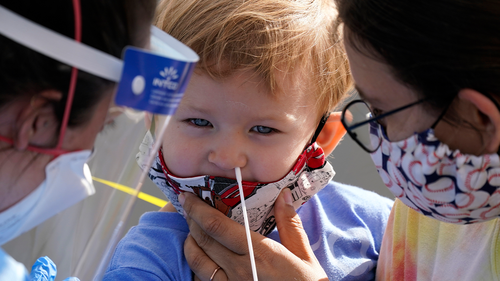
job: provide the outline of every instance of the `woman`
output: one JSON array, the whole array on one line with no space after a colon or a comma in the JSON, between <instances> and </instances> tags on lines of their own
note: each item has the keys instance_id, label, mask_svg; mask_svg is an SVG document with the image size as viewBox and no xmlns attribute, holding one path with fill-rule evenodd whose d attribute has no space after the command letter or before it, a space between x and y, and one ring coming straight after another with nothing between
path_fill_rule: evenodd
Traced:
<instances>
[{"instance_id":1,"label":"woman","mask_svg":"<svg viewBox=\"0 0 500 281\"><path fill-rule=\"evenodd\" d=\"M93 193L92 183L85 171L85 163L89 158L96 136L104 126L113 95L115 83L97 76L84 72L41 54L0 34L0 105L3 109L0 113L0 238L0 246L39 224L56 213ZM149 31L156 1L82 1L61 1L47 3L34 1L1 1L3 15L9 11L28 19L53 31L120 59L123 48L128 45L144 47L149 43ZM16 280L26 275L26 269L0 250L1 280ZM18 32L29 32L20 27Z\"/></svg>"},{"instance_id":2,"label":"woman","mask_svg":"<svg viewBox=\"0 0 500 281\"><path fill-rule=\"evenodd\" d=\"M500 253L498 246L500 239L500 183L497 179L500 166L498 153L500 146L500 42L498 38L500 22L500 1L450 0L425 1L395 0L336 0L346 49L358 92L366 103L358 101L348 105L344 111L343 123L351 136L371 155L383 180L397 198L384 237L377 270L377 278L381 280L498 280ZM195 273L202 279L209 279L214 263L222 267L213 280L226 280L238 275L249 276L246 252L239 252L243 257L215 254L221 247L218 240L231 250L244 239L224 237L230 222L223 221L216 225L204 225L202 218L210 213L191 197L186 197L185 209L191 219L191 232L201 249L190 239L185 247L186 255ZM273 277L277 280L290 280L298 272L277 270L266 265L271 261L282 268L293 255L286 252L281 259L278 255L258 255L261 276ZM290 222L293 212L289 217L277 218L277 223L293 231L283 231L281 235L300 242L300 227L293 228ZM264 253L273 248L267 243L260 243L255 234L255 251ZM288 249L310 264L311 259L303 255L307 247ZM300 269L302 276L312 272L312 267L304 266Z\"/></svg>"}]
</instances>

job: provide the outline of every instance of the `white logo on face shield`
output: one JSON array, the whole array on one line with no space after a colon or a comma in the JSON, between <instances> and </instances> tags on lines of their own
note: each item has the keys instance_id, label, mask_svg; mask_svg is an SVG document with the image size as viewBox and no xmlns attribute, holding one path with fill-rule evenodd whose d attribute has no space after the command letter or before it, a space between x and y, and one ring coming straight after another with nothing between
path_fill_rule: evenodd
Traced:
<instances>
[{"instance_id":1,"label":"white logo on face shield","mask_svg":"<svg viewBox=\"0 0 500 281\"><path fill-rule=\"evenodd\" d=\"M153 86L157 86L163 88L170 89L168 90L173 90L177 89L178 85L178 83L171 80L175 80L179 78L179 75L177 74L177 70L172 67L167 68L167 67L162 71L160 71L159 75L165 78L165 79L158 78L154 78L153 82Z\"/></svg>"},{"instance_id":2,"label":"white logo on face shield","mask_svg":"<svg viewBox=\"0 0 500 281\"><path fill-rule=\"evenodd\" d=\"M145 88L145 80L143 76L139 75L135 77L132 82L132 91L135 95L139 95L142 94Z\"/></svg>"},{"instance_id":3,"label":"white logo on face shield","mask_svg":"<svg viewBox=\"0 0 500 281\"><path fill-rule=\"evenodd\" d=\"M164 71L160 71L160 75L165 78L168 79L178 79L177 70L176 70L172 67L168 67L170 68L165 68Z\"/></svg>"}]
</instances>

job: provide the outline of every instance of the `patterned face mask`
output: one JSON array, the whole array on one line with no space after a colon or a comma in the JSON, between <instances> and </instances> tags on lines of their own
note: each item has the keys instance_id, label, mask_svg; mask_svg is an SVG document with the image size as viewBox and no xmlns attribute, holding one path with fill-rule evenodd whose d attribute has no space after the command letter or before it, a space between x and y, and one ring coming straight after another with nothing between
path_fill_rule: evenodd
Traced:
<instances>
[{"instance_id":1,"label":"patterned face mask","mask_svg":"<svg viewBox=\"0 0 500 281\"><path fill-rule=\"evenodd\" d=\"M490 220L500 216L500 160L498 154L493 154L478 156L461 154L458 150L451 151L447 145L439 141L434 135L434 130L430 129L401 141L390 142L379 124L370 122L370 131L372 142L382 140L381 145L371 156L383 181L393 194L409 207L423 214L445 222L459 224L468 224Z\"/></svg>"},{"instance_id":2,"label":"patterned face mask","mask_svg":"<svg viewBox=\"0 0 500 281\"><path fill-rule=\"evenodd\" d=\"M332 167L326 160L322 149L315 142L304 150L289 173L278 181L266 183L242 181L250 229L263 235L270 233L275 228L274 209L274 203L282 189L286 187L290 188L293 198L293 204L296 209L307 201L320 190L328 184L335 174ZM240 201L238 186L235 179L205 175L190 177L178 177L170 173L164 162L162 152L160 150L149 172L150 178L162 191L181 215L184 211L177 199L180 192L191 192L203 199L206 203L216 208L232 219L243 225L244 221ZM153 136L148 132L144 139L137 157L138 164L143 168L153 142Z\"/></svg>"}]
</instances>

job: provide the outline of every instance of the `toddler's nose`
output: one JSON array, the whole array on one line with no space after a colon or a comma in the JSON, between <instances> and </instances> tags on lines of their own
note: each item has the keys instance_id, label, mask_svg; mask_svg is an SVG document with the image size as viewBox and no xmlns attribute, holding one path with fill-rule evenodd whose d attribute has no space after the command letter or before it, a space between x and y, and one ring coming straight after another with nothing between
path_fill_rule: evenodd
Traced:
<instances>
[{"instance_id":1,"label":"toddler's nose","mask_svg":"<svg viewBox=\"0 0 500 281\"><path fill-rule=\"evenodd\" d=\"M247 163L247 157L238 145L234 144L223 145L218 147L210 152L208 158L209 162L213 163L218 167L224 170L232 170L237 167L243 168Z\"/></svg>"}]
</instances>

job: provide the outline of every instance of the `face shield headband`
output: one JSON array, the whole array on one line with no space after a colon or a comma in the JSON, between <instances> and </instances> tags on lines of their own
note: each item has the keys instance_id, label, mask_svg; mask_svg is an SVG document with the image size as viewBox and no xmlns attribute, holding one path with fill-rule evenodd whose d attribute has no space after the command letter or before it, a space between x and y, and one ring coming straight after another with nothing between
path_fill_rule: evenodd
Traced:
<instances>
[{"instance_id":1,"label":"face shield headband","mask_svg":"<svg viewBox=\"0 0 500 281\"><path fill-rule=\"evenodd\" d=\"M70 113L75 88L78 69L111 81L118 82L115 104L163 114L173 114L182 96L198 57L193 51L177 40L156 27L152 26L150 42L151 50L142 49L129 46L125 48L122 60L96 49L81 43L81 18L79 0L74 0L75 26L75 39L69 38L18 15L0 5L0 34L18 43L60 62L73 66L69 90L57 144L55 148L45 148L29 145L27 149L35 152L57 156L69 152L62 149L62 145ZM12 144L13 140L0 135L0 140Z\"/></svg>"}]
</instances>

